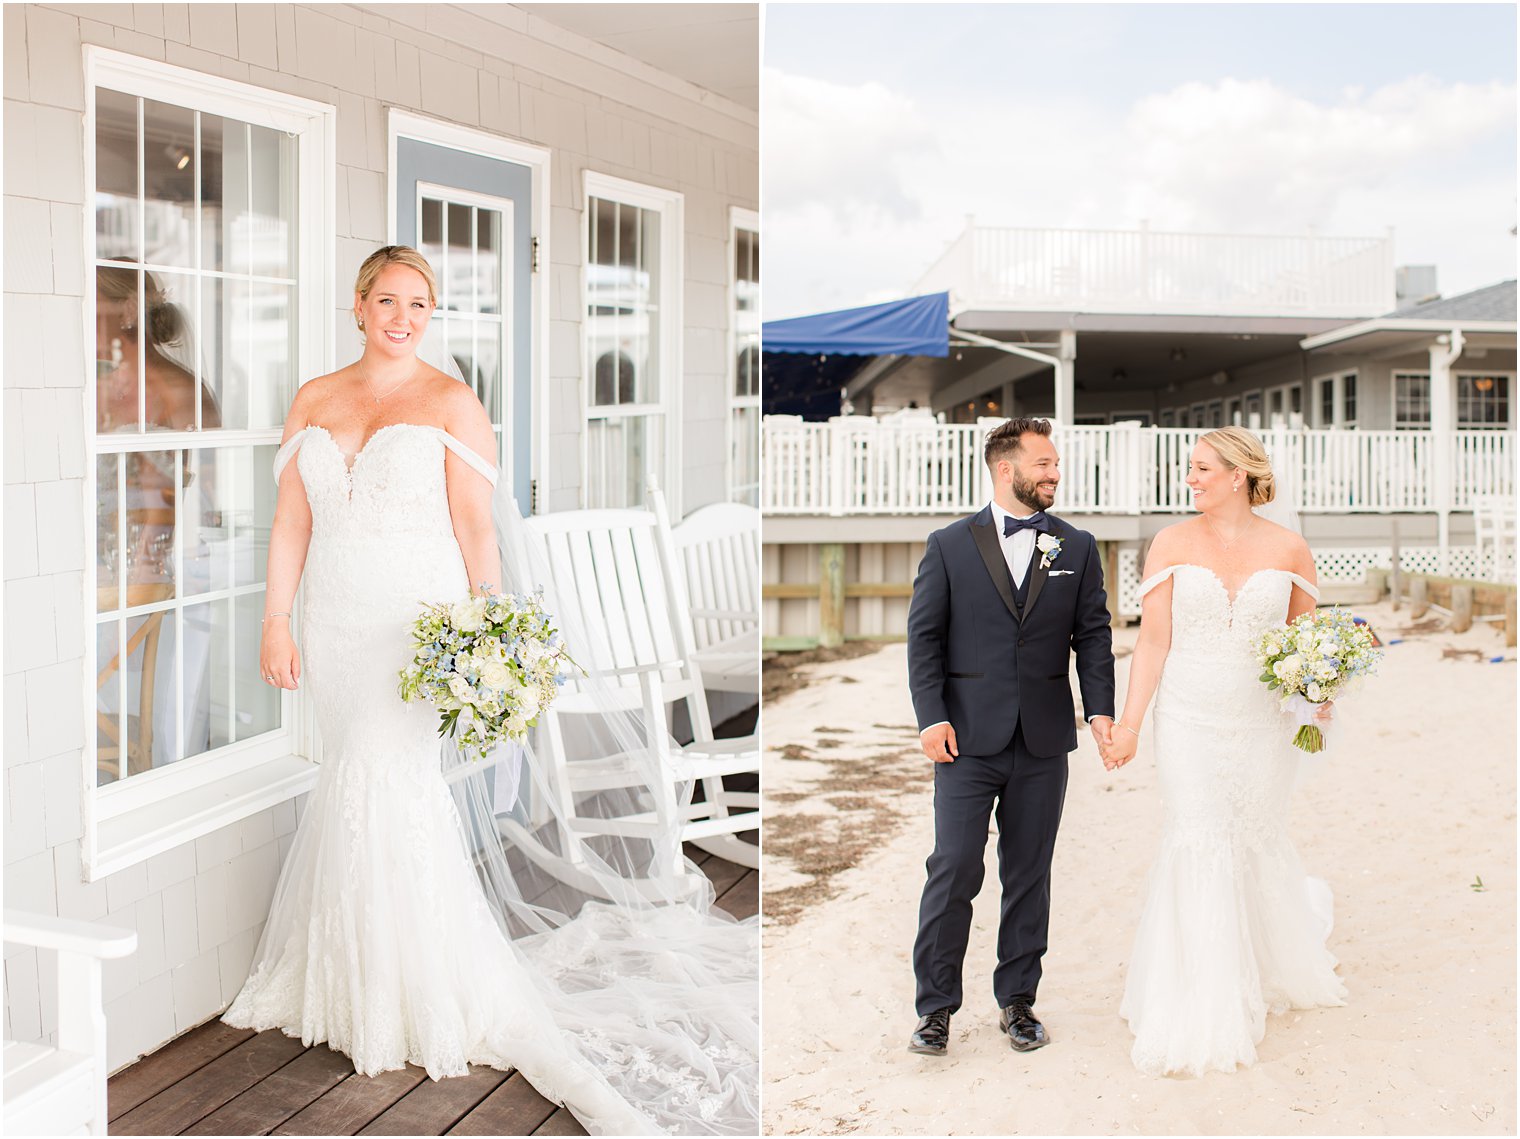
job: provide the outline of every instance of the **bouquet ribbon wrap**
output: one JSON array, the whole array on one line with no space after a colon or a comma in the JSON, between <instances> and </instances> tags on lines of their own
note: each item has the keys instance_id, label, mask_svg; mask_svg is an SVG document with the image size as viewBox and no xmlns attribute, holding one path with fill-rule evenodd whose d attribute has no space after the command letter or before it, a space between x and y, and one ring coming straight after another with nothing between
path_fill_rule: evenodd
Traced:
<instances>
[{"instance_id":1,"label":"bouquet ribbon wrap","mask_svg":"<svg viewBox=\"0 0 1520 1139\"><path fill-rule=\"evenodd\" d=\"M1325 704L1310 702L1303 694L1295 693L1287 698L1283 703L1283 707L1297 726L1298 730L1293 739L1294 745L1309 753L1318 753L1324 749L1325 743L1323 729L1317 720Z\"/></svg>"}]
</instances>

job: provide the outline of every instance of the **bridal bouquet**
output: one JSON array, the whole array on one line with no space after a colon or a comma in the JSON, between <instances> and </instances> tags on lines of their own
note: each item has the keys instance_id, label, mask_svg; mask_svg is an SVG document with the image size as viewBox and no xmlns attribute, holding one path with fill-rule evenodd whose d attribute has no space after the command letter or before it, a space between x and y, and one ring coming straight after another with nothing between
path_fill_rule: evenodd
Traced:
<instances>
[{"instance_id":1,"label":"bridal bouquet","mask_svg":"<svg viewBox=\"0 0 1520 1139\"><path fill-rule=\"evenodd\" d=\"M1280 691L1283 709L1292 713L1299 726L1293 741L1301 750L1315 754L1324 748L1323 732L1315 722L1320 705L1334 700L1354 682L1374 671L1380 657L1372 629L1339 608L1305 613L1286 627L1272 629L1263 635L1257 645L1257 658L1263 669L1260 679L1270 689Z\"/></svg>"},{"instance_id":2,"label":"bridal bouquet","mask_svg":"<svg viewBox=\"0 0 1520 1139\"><path fill-rule=\"evenodd\" d=\"M455 603L426 605L413 626L414 658L400 673L400 693L404 701L429 700L440 713L439 735L457 737L461 750L477 761L503 740L524 741L528 728L535 726L539 712L552 701L574 665L538 594L500 595L489 593Z\"/></svg>"}]
</instances>

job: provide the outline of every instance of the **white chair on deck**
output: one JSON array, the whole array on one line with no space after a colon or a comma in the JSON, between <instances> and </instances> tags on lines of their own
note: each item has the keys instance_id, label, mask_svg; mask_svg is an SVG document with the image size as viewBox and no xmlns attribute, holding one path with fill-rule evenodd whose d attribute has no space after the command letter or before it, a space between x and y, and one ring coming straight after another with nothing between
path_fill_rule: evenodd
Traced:
<instances>
[{"instance_id":1,"label":"white chair on deck","mask_svg":"<svg viewBox=\"0 0 1520 1139\"><path fill-rule=\"evenodd\" d=\"M137 932L91 923L5 910L3 938L7 944L30 946L57 953L58 1045L4 1041L4 1133L10 1135L102 1135L107 1133L107 1063L101 961L130 955L137 946Z\"/></svg>"},{"instance_id":2,"label":"white chair on deck","mask_svg":"<svg viewBox=\"0 0 1520 1139\"><path fill-rule=\"evenodd\" d=\"M662 526L668 527L675 551L680 588L692 626L695 657L705 689L754 695L758 700L760 677L760 512L752 506L735 503L717 503L700 508L671 528L663 494L656 489L650 493L651 507Z\"/></svg>"},{"instance_id":3,"label":"white chair on deck","mask_svg":"<svg viewBox=\"0 0 1520 1139\"><path fill-rule=\"evenodd\" d=\"M1471 501L1474 517L1478 558L1477 574L1481 576L1486 569L1494 582L1513 582L1516 578L1516 504L1513 496L1486 494L1474 494Z\"/></svg>"},{"instance_id":4,"label":"white chair on deck","mask_svg":"<svg viewBox=\"0 0 1520 1139\"><path fill-rule=\"evenodd\" d=\"M568 645L578 664L609 682L618 707L640 712L651 729L637 754L580 755L574 743L574 716L605 711L572 676L540 719L539 742L556 785L558 806L578 838L586 842L598 834L653 838L677 830L682 841L749 868L758 868L758 847L736 836L759 828L759 793L725 791L723 776L759 772L759 738L715 739L674 562L674 551L655 514L645 510L573 510L532 518L525 524L549 570L550 582L537 582L526 564L519 566L522 579L544 585L549 613L597 638L592 645ZM609 817L602 802L592 812L582 809L598 793L641 784L651 770L663 770L668 778L658 781L650 808ZM684 747L674 744L668 735L669 704L685 701L694 739ZM573 873L581 852L573 850L542 861L552 873ZM682 803L676 787L700 781L705 801ZM679 865L656 869L656 876L681 874Z\"/></svg>"}]
</instances>

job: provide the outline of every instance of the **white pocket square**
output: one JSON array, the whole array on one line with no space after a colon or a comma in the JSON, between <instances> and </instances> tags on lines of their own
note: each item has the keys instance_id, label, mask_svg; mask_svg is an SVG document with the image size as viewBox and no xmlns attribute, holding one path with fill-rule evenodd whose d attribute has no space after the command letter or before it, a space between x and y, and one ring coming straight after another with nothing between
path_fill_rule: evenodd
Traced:
<instances>
[{"instance_id":1,"label":"white pocket square","mask_svg":"<svg viewBox=\"0 0 1520 1139\"><path fill-rule=\"evenodd\" d=\"M1048 575L1050 577L1074 574L1077 571L1067 570L1051 570Z\"/></svg>"}]
</instances>

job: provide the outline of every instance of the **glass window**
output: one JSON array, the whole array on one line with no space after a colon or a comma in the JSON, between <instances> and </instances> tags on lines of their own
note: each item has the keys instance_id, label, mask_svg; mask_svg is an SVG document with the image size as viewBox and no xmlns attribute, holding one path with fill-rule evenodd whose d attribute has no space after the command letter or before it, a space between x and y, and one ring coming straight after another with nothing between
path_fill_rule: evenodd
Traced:
<instances>
[{"instance_id":1,"label":"glass window","mask_svg":"<svg viewBox=\"0 0 1520 1139\"><path fill-rule=\"evenodd\" d=\"M1457 426L1471 428L1508 428L1510 419L1509 394L1509 375L1460 375L1456 378L1458 407Z\"/></svg>"},{"instance_id":2,"label":"glass window","mask_svg":"<svg viewBox=\"0 0 1520 1139\"><path fill-rule=\"evenodd\" d=\"M190 104L177 105L103 87L94 90L96 155L94 305L96 328L94 478L95 500L96 784L110 784L282 729L282 699L257 674L267 546L276 490L269 474L281 426L296 387L299 284L295 278L297 135L204 112Z\"/></svg>"},{"instance_id":3,"label":"glass window","mask_svg":"<svg viewBox=\"0 0 1520 1139\"><path fill-rule=\"evenodd\" d=\"M1318 403L1319 427L1326 428L1334 426L1336 422L1335 409L1335 393L1336 377L1325 377L1316 380L1318 391Z\"/></svg>"},{"instance_id":4,"label":"glass window","mask_svg":"<svg viewBox=\"0 0 1520 1139\"><path fill-rule=\"evenodd\" d=\"M1351 372L1341 377L1342 391L1342 425L1346 427L1354 427L1357 423L1357 387L1358 377L1357 373Z\"/></svg>"},{"instance_id":5,"label":"glass window","mask_svg":"<svg viewBox=\"0 0 1520 1139\"><path fill-rule=\"evenodd\" d=\"M623 202L590 189L587 197L586 336L586 464L583 501L587 508L644 506L650 473L663 477L673 456L666 449L677 442L666 429L671 382L665 361L673 355L666 309L680 283L680 267L663 263L670 222L660 205Z\"/></svg>"},{"instance_id":6,"label":"glass window","mask_svg":"<svg viewBox=\"0 0 1520 1139\"><path fill-rule=\"evenodd\" d=\"M731 232L733 253L732 274L732 372L729 395L730 417L730 439L728 463L729 499L759 507L760 349L760 240L757 225L742 225L737 218Z\"/></svg>"},{"instance_id":7,"label":"glass window","mask_svg":"<svg viewBox=\"0 0 1520 1139\"><path fill-rule=\"evenodd\" d=\"M1430 387L1430 375L1423 373L1394 373L1394 393L1395 403L1394 426L1395 430L1429 429L1431 424Z\"/></svg>"}]
</instances>

